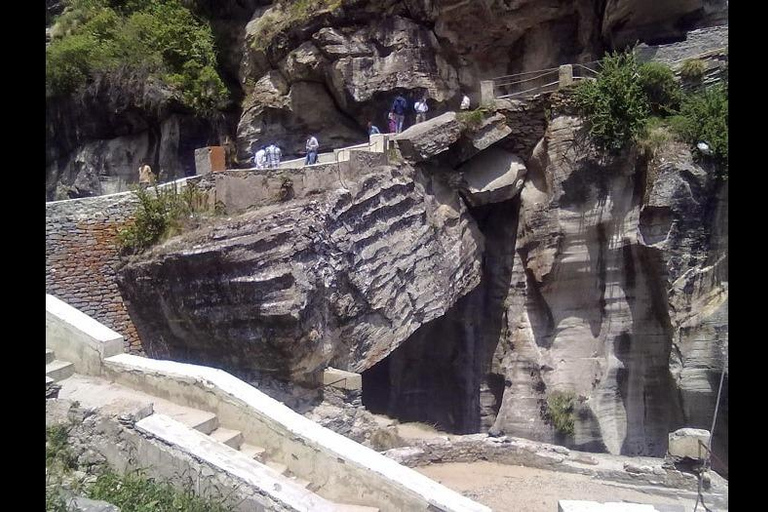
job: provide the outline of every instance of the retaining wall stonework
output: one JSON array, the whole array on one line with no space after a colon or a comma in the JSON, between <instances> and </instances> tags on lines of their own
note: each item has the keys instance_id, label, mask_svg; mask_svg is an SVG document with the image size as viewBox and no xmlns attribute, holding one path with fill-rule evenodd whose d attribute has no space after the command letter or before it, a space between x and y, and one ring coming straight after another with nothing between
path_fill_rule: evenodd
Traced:
<instances>
[{"instance_id":1,"label":"retaining wall stonework","mask_svg":"<svg viewBox=\"0 0 768 512\"><path fill-rule=\"evenodd\" d=\"M131 320L117 285L115 267L118 262L117 233L132 216L138 200L132 192L105 196L46 203L46 292L68 303L124 336L126 353L143 354L141 343L135 327Z\"/></svg>"}]
</instances>

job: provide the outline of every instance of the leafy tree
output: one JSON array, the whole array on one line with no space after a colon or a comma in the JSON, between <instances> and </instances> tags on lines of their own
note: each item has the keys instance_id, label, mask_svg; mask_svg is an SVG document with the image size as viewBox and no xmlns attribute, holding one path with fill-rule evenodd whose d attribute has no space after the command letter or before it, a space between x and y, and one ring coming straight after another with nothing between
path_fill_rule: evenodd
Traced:
<instances>
[{"instance_id":1,"label":"leafy tree","mask_svg":"<svg viewBox=\"0 0 768 512\"><path fill-rule=\"evenodd\" d=\"M180 0L70 0L67 8L54 24L53 39L46 52L46 79L48 94L52 96L69 94L83 87L90 79L99 74L114 74L121 68L142 68L178 93L182 103L202 115L212 114L228 97L227 90L216 69L216 57L214 39L210 26L197 18Z\"/></svg>"}]
</instances>

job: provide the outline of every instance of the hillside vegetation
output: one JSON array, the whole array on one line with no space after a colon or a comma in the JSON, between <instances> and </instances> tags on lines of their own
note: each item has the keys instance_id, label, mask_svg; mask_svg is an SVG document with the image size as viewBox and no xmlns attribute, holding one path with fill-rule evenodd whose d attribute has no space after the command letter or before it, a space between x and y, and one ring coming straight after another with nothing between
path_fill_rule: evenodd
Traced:
<instances>
[{"instance_id":1,"label":"hillside vegetation","mask_svg":"<svg viewBox=\"0 0 768 512\"><path fill-rule=\"evenodd\" d=\"M213 111L227 99L228 92L216 69L216 56L212 32L208 23L198 18L179 0L69 0L66 10L54 20L51 43L46 50L46 87L48 96L66 95L81 89L91 80L100 75L120 76L127 70L140 71L149 79L155 79L174 92L182 103L203 116Z\"/></svg>"}]
</instances>

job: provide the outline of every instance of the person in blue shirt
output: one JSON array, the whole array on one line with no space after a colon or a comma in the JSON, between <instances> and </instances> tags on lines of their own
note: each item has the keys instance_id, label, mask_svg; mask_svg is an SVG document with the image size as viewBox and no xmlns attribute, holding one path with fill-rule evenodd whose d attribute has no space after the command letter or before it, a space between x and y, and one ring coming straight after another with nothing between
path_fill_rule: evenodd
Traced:
<instances>
[{"instance_id":1,"label":"person in blue shirt","mask_svg":"<svg viewBox=\"0 0 768 512\"><path fill-rule=\"evenodd\" d=\"M391 109L391 114L393 114L396 125L395 133L401 133L402 131L405 118L405 113L407 109L407 100L399 93L394 100Z\"/></svg>"},{"instance_id":2,"label":"person in blue shirt","mask_svg":"<svg viewBox=\"0 0 768 512\"><path fill-rule=\"evenodd\" d=\"M367 125L368 127L368 131L369 135L379 134L381 133L379 129L369 121Z\"/></svg>"}]
</instances>

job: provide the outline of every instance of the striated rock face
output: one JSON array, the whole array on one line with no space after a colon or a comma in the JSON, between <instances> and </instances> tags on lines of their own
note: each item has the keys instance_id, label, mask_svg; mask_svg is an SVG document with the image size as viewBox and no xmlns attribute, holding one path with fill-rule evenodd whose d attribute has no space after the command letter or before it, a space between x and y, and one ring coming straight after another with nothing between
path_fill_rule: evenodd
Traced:
<instances>
[{"instance_id":1,"label":"striated rock face","mask_svg":"<svg viewBox=\"0 0 768 512\"><path fill-rule=\"evenodd\" d=\"M357 180L328 183L326 191L262 208L169 242L122 268L120 283L148 353L242 370L255 369L283 377L301 378L328 365L360 372L386 357L421 325L439 317L479 282L483 237L471 222L465 207L447 187L406 165L399 167L379 166L360 170Z\"/></svg>"},{"instance_id":2,"label":"striated rock face","mask_svg":"<svg viewBox=\"0 0 768 512\"><path fill-rule=\"evenodd\" d=\"M645 244L660 251L667 273L665 284L668 291L669 314L672 331L672 350L670 356L670 367L680 394L685 425L709 429L712 423L721 376L724 372L722 395L713 441L714 452L727 466L728 428L728 255L727 251L728 235L728 183L716 178L716 170L693 162L688 150L673 146L662 153L650 167L646 199L640 218L640 231ZM726 469L716 461L716 470Z\"/></svg>"},{"instance_id":3,"label":"striated rock face","mask_svg":"<svg viewBox=\"0 0 768 512\"><path fill-rule=\"evenodd\" d=\"M719 350L727 341L727 274L720 265L726 260L722 195L714 171L692 164L687 148L672 148L673 161L666 157L648 164L632 152L613 158L598 155L585 139L580 120L565 115L554 119L528 162L528 177L522 192L517 244L506 314L508 338L498 345L494 358L500 362L507 384L493 431L536 439L567 441L546 426L541 413L546 411L545 397L557 389L576 392L574 446L623 454L664 456L669 432L681 426L705 426L711 419L723 357Z\"/></svg>"}]
</instances>

